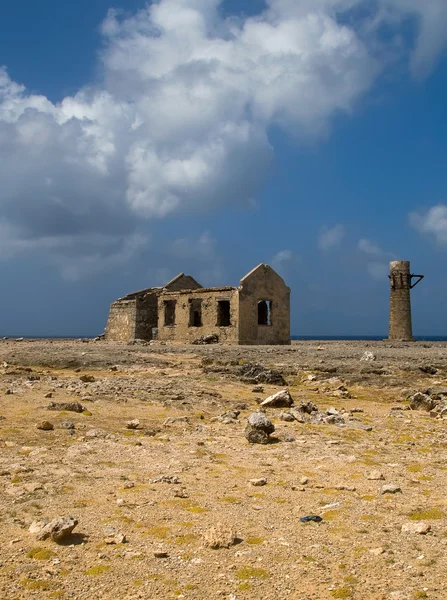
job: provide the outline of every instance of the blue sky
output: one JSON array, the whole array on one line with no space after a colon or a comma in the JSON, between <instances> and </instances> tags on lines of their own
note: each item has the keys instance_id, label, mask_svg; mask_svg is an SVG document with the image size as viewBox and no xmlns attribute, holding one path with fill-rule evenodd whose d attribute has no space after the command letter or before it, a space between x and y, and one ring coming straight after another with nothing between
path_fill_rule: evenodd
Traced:
<instances>
[{"instance_id":1,"label":"blue sky","mask_svg":"<svg viewBox=\"0 0 447 600\"><path fill-rule=\"evenodd\" d=\"M110 302L127 292L167 281L180 270L193 274L203 285L234 284L257 263L266 262L278 269L292 289L292 333L299 335L381 335L387 332L388 304L387 263L394 259L411 259L413 271L427 276L413 292L414 333L420 335L447 335L446 289L447 211L447 59L447 17L443 0L269 0L268 5L260 0L162 0L151 5L139 0L62 3L54 0L6 2L0 22L0 127L0 267L2 275L0 335L93 335L103 331Z\"/></svg>"}]
</instances>

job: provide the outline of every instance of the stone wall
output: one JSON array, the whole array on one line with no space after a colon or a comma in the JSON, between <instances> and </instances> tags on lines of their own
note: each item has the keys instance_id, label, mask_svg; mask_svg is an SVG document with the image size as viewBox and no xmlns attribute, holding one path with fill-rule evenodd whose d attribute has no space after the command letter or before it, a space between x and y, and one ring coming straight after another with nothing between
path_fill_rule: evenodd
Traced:
<instances>
[{"instance_id":1,"label":"stone wall","mask_svg":"<svg viewBox=\"0 0 447 600\"><path fill-rule=\"evenodd\" d=\"M190 343L203 336L217 334L221 343L238 344L238 329L239 315L238 292L237 288L220 288L206 289L202 288L194 291L189 290L181 292L169 292L160 294L158 301L158 340ZM175 325L165 325L165 306L166 302L175 302ZM223 326L217 325L224 311L219 311L221 305L225 306L229 301L229 325ZM200 325L197 318L200 313Z\"/></svg>"},{"instance_id":2,"label":"stone wall","mask_svg":"<svg viewBox=\"0 0 447 600\"><path fill-rule=\"evenodd\" d=\"M241 286L239 294L240 303L239 312L239 343L248 345L259 344L286 345L291 343L290 336L290 290L279 275L268 265L260 265L241 280ZM265 315L265 304L260 309L258 306L260 302L270 303L268 313L269 324L258 324L258 311Z\"/></svg>"},{"instance_id":3,"label":"stone wall","mask_svg":"<svg viewBox=\"0 0 447 600\"><path fill-rule=\"evenodd\" d=\"M158 297L156 293L152 293L136 299L136 312L135 335L136 339L148 340L148 341L152 339L152 329L157 327L158 323Z\"/></svg>"},{"instance_id":4,"label":"stone wall","mask_svg":"<svg viewBox=\"0 0 447 600\"><path fill-rule=\"evenodd\" d=\"M137 310L136 306L137 302L136 298L129 300L118 300L111 305L108 320L105 331L105 338L109 340L126 342L135 339L136 319Z\"/></svg>"},{"instance_id":5,"label":"stone wall","mask_svg":"<svg viewBox=\"0 0 447 600\"><path fill-rule=\"evenodd\" d=\"M181 273L175 278L170 282L166 283L165 289L170 292L186 290L193 290L202 288L202 286L191 276Z\"/></svg>"}]
</instances>

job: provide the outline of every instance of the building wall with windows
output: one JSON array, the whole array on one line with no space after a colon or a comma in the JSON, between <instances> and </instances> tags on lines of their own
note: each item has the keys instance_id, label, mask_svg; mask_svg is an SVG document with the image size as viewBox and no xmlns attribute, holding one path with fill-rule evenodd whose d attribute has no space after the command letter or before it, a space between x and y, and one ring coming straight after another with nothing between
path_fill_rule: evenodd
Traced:
<instances>
[{"instance_id":1,"label":"building wall with windows","mask_svg":"<svg viewBox=\"0 0 447 600\"><path fill-rule=\"evenodd\" d=\"M136 339L169 341L184 343L191 343L205 336L216 335L220 343L232 344L265 345L290 344L290 290L279 275L268 265L260 264L241 280L239 287L226 287L204 288L191 277L182 273L162 287L151 288L130 294L112 304L105 333L108 340L119 341L129 341Z\"/></svg>"},{"instance_id":2,"label":"building wall with windows","mask_svg":"<svg viewBox=\"0 0 447 600\"><path fill-rule=\"evenodd\" d=\"M261 264L245 276L240 282L239 295L239 343L249 345L286 345L291 343L290 336L290 289L283 280L270 266Z\"/></svg>"},{"instance_id":3,"label":"building wall with windows","mask_svg":"<svg viewBox=\"0 0 447 600\"><path fill-rule=\"evenodd\" d=\"M168 292L160 294L158 298L158 339L165 341L178 341L188 343L192 342L203 336L216 334L220 342L238 344L239 307L238 296L238 288L224 287L222 288L206 288L176 292Z\"/></svg>"}]
</instances>

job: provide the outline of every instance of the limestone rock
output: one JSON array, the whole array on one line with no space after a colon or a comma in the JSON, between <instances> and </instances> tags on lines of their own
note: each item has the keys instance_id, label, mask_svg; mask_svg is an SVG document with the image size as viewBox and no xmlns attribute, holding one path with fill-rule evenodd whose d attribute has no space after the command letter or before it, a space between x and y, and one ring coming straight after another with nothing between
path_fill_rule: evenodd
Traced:
<instances>
[{"instance_id":1,"label":"limestone rock","mask_svg":"<svg viewBox=\"0 0 447 600\"><path fill-rule=\"evenodd\" d=\"M274 425L270 421L263 412L253 412L248 418L248 423L250 426L269 434L273 433L275 429Z\"/></svg>"},{"instance_id":2,"label":"limestone rock","mask_svg":"<svg viewBox=\"0 0 447 600\"><path fill-rule=\"evenodd\" d=\"M381 472L377 470L372 470L374 471L368 472L365 475L366 479L371 480L384 480L385 478L382 472Z\"/></svg>"},{"instance_id":3,"label":"limestone rock","mask_svg":"<svg viewBox=\"0 0 447 600\"><path fill-rule=\"evenodd\" d=\"M50 422L45 420L41 422L36 424L36 428L43 431L51 431L54 429L54 425Z\"/></svg>"},{"instance_id":4,"label":"limestone rock","mask_svg":"<svg viewBox=\"0 0 447 600\"><path fill-rule=\"evenodd\" d=\"M401 492L401 488L399 486L392 484L384 484L380 490L381 495L388 494L393 494Z\"/></svg>"},{"instance_id":5,"label":"limestone rock","mask_svg":"<svg viewBox=\"0 0 447 600\"><path fill-rule=\"evenodd\" d=\"M371 352L369 351L365 351L360 360L364 362L369 362L374 361L376 360L376 356Z\"/></svg>"},{"instance_id":6,"label":"limestone rock","mask_svg":"<svg viewBox=\"0 0 447 600\"><path fill-rule=\"evenodd\" d=\"M254 478L256 479L251 479L249 480L250 484L256 487L258 487L263 486L267 484L267 479L265 478Z\"/></svg>"},{"instance_id":7,"label":"limestone rock","mask_svg":"<svg viewBox=\"0 0 447 600\"><path fill-rule=\"evenodd\" d=\"M203 535L203 542L204 546L213 549L229 548L237 542L237 537L232 527L222 523L217 523L215 527L212 528Z\"/></svg>"},{"instance_id":8,"label":"limestone rock","mask_svg":"<svg viewBox=\"0 0 447 600\"><path fill-rule=\"evenodd\" d=\"M56 411L67 411L81 413L85 411L85 407L80 404L76 402L66 403L59 403L51 402L46 409Z\"/></svg>"},{"instance_id":9,"label":"limestone rock","mask_svg":"<svg viewBox=\"0 0 447 600\"><path fill-rule=\"evenodd\" d=\"M413 410L424 410L429 411L435 408L436 404L436 401L432 399L429 395L419 392L410 397L410 408Z\"/></svg>"},{"instance_id":10,"label":"limestone rock","mask_svg":"<svg viewBox=\"0 0 447 600\"><path fill-rule=\"evenodd\" d=\"M402 533L415 534L424 535L428 533L431 529L431 525L425 522L421 521L419 522L410 522L403 524L401 529Z\"/></svg>"},{"instance_id":11,"label":"limestone rock","mask_svg":"<svg viewBox=\"0 0 447 600\"><path fill-rule=\"evenodd\" d=\"M261 403L261 407L289 407L293 405L293 400L288 390L282 390L270 396Z\"/></svg>"},{"instance_id":12,"label":"limestone rock","mask_svg":"<svg viewBox=\"0 0 447 600\"><path fill-rule=\"evenodd\" d=\"M126 422L126 428L132 430L137 430L140 425L140 421L137 419L136 419Z\"/></svg>"},{"instance_id":13,"label":"limestone rock","mask_svg":"<svg viewBox=\"0 0 447 600\"><path fill-rule=\"evenodd\" d=\"M71 534L73 530L79 522L71 516L66 516L64 517L59 517L49 522L50 523L34 522L30 527L30 532L35 533L38 540L45 540L49 538L58 543L62 542L66 538Z\"/></svg>"},{"instance_id":14,"label":"limestone rock","mask_svg":"<svg viewBox=\"0 0 447 600\"><path fill-rule=\"evenodd\" d=\"M249 443L256 444L261 444L265 445L269 443L270 439L269 434L262 430L247 425L245 432L245 436Z\"/></svg>"},{"instance_id":15,"label":"limestone rock","mask_svg":"<svg viewBox=\"0 0 447 600\"><path fill-rule=\"evenodd\" d=\"M291 422L295 420L295 417L289 412L284 412L279 415L279 419L284 421Z\"/></svg>"}]
</instances>

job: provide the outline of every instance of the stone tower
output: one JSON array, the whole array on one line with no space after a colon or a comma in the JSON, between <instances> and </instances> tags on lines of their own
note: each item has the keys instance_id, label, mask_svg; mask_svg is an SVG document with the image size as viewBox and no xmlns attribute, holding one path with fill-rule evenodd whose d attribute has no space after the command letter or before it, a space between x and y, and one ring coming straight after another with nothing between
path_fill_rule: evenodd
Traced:
<instances>
[{"instance_id":1,"label":"stone tower","mask_svg":"<svg viewBox=\"0 0 447 600\"><path fill-rule=\"evenodd\" d=\"M390 309L389 340L408 341L413 341L410 290L418 284L422 280L423 276L410 274L410 261L394 261L390 263ZM417 279L413 284L412 281L415 278Z\"/></svg>"}]
</instances>

